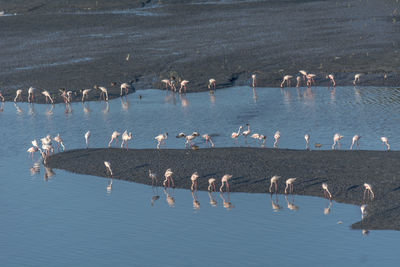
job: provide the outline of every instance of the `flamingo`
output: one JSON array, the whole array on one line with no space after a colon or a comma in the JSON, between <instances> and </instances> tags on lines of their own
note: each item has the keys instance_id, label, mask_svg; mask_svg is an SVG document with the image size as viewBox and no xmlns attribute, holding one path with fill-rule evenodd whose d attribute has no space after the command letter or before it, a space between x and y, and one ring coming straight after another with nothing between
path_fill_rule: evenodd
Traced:
<instances>
[{"instance_id":1,"label":"flamingo","mask_svg":"<svg viewBox=\"0 0 400 267\"><path fill-rule=\"evenodd\" d=\"M285 190L285 194L287 194L287 190L289 187L289 193L293 193L293 184L296 180L298 178L290 178L286 180L286 186L284 192Z\"/></svg>"},{"instance_id":2,"label":"flamingo","mask_svg":"<svg viewBox=\"0 0 400 267\"><path fill-rule=\"evenodd\" d=\"M262 141L261 147L264 147L266 142L266 136L264 135L260 135L259 140L263 140Z\"/></svg>"},{"instance_id":3,"label":"flamingo","mask_svg":"<svg viewBox=\"0 0 400 267\"><path fill-rule=\"evenodd\" d=\"M71 91L67 91L67 95L68 103L72 102L72 96L73 92Z\"/></svg>"},{"instance_id":4,"label":"flamingo","mask_svg":"<svg viewBox=\"0 0 400 267\"><path fill-rule=\"evenodd\" d=\"M290 79L291 79L294 77L290 75L285 75L283 78L283 80L280 86L282 87L280 88L283 88L285 81L286 83L288 88L289 86L290 88Z\"/></svg>"},{"instance_id":5,"label":"flamingo","mask_svg":"<svg viewBox=\"0 0 400 267\"><path fill-rule=\"evenodd\" d=\"M107 172L109 172L112 178L113 174L111 168L111 166L110 162L106 161L104 161L104 164L106 168Z\"/></svg>"},{"instance_id":6,"label":"flamingo","mask_svg":"<svg viewBox=\"0 0 400 267\"><path fill-rule=\"evenodd\" d=\"M256 84L256 74L252 74L251 78L252 76L252 87L255 88Z\"/></svg>"},{"instance_id":7,"label":"flamingo","mask_svg":"<svg viewBox=\"0 0 400 267\"><path fill-rule=\"evenodd\" d=\"M374 198L374 194L372 190L372 186L370 184L366 183L363 184L364 190L364 198L365 200L365 195L367 192L368 196L371 195L371 200L375 199Z\"/></svg>"},{"instance_id":8,"label":"flamingo","mask_svg":"<svg viewBox=\"0 0 400 267\"><path fill-rule=\"evenodd\" d=\"M205 140L206 145L209 140L210 143L212 148L213 146L214 148L214 144L211 138L208 134L204 134L203 133L202 138L205 139Z\"/></svg>"},{"instance_id":9,"label":"flamingo","mask_svg":"<svg viewBox=\"0 0 400 267\"><path fill-rule=\"evenodd\" d=\"M352 139L352 143L350 147L350 150L352 150L354 144L356 144L357 150L359 147L358 140L362 137L358 135L354 135Z\"/></svg>"},{"instance_id":10,"label":"flamingo","mask_svg":"<svg viewBox=\"0 0 400 267\"><path fill-rule=\"evenodd\" d=\"M221 178L221 185L220 189L219 189L221 193L223 192L223 188L226 183L227 192L229 192L229 182L228 182L232 177L232 175L226 174Z\"/></svg>"},{"instance_id":11,"label":"flamingo","mask_svg":"<svg viewBox=\"0 0 400 267\"><path fill-rule=\"evenodd\" d=\"M123 94L123 90L125 92L125 96L127 96L128 92L131 87L131 85L127 83L122 83L120 87L121 91L120 92L120 96L124 95Z\"/></svg>"},{"instance_id":12,"label":"flamingo","mask_svg":"<svg viewBox=\"0 0 400 267\"><path fill-rule=\"evenodd\" d=\"M306 150L309 150L309 138L310 138L309 134L305 134L304 139L305 137L306 146Z\"/></svg>"},{"instance_id":13,"label":"flamingo","mask_svg":"<svg viewBox=\"0 0 400 267\"><path fill-rule=\"evenodd\" d=\"M279 176L275 175L270 179L270 183L269 192L272 193L272 186L275 185L275 193L277 193L277 180L281 177Z\"/></svg>"},{"instance_id":14,"label":"flamingo","mask_svg":"<svg viewBox=\"0 0 400 267\"><path fill-rule=\"evenodd\" d=\"M14 102L18 102L16 101L18 100L22 101L22 95L21 97L22 91L23 90L19 89L16 91L16 95L14 99Z\"/></svg>"},{"instance_id":15,"label":"flamingo","mask_svg":"<svg viewBox=\"0 0 400 267\"><path fill-rule=\"evenodd\" d=\"M335 87L336 83L334 79L334 75L332 74L330 74L326 76L326 79L330 79L331 82L333 87Z\"/></svg>"},{"instance_id":16,"label":"flamingo","mask_svg":"<svg viewBox=\"0 0 400 267\"><path fill-rule=\"evenodd\" d=\"M196 172L192 174L191 179L192 183L191 187L191 191L195 190L196 192L197 190L197 180L199 176L197 172Z\"/></svg>"},{"instance_id":17,"label":"flamingo","mask_svg":"<svg viewBox=\"0 0 400 267\"><path fill-rule=\"evenodd\" d=\"M165 86L166 91L168 91L168 87L171 87L171 91L172 91L172 87L170 82L171 81L167 79L163 79L162 81L161 79L161 83L166 85Z\"/></svg>"},{"instance_id":18,"label":"flamingo","mask_svg":"<svg viewBox=\"0 0 400 267\"><path fill-rule=\"evenodd\" d=\"M360 80L360 77L363 75L359 73L357 74L355 74L353 82L354 87L358 81L359 84Z\"/></svg>"},{"instance_id":19,"label":"flamingo","mask_svg":"<svg viewBox=\"0 0 400 267\"><path fill-rule=\"evenodd\" d=\"M185 149L187 146L188 144L190 149L191 146L192 148L192 140L194 140L199 134L196 132L194 132L190 135L188 135L184 136L186 140L185 145Z\"/></svg>"},{"instance_id":20,"label":"flamingo","mask_svg":"<svg viewBox=\"0 0 400 267\"><path fill-rule=\"evenodd\" d=\"M115 143L118 144L118 137L122 134L116 131L114 131L111 136L111 139L108 144L108 147L110 147L113 140L115 140Z\"/></svg>"},{"instance_id":21,"label":"flamingo","mask_svg":"<svg viewBox=\"0 0 400 267\"><path fill-rule=\"evenodd\" d=\"M34 93L36 89L34 87L30 87L28 90L28 102L34 102Z\"/></svg>"},{"instance_id":22,"label":"flamingo","mask_svg":"<svg viewBox=\"0 0 400 267\"><path fill-rule=\"evenodd\" d=\"M212 90L213 87L213 90L216 90L216 80L212 78L210 79L209 80L208 89L211 90Z\"/></svg>"},{"instance_id":23,"label":"flamingo","mask_svg":"<svg viewBox=\"0 0 400 267\"><path fill-rule=\"evenodd\" d=\"M52 104L54 103L52 97L51 99L50 93L46 90L44 91L42 91L42 93L45 97L46 99L46 103L48 103L48 98L50 100Z\"/></svg>"},{"instance_id":24,"label":"flamingo","mask_svg":"<svg viewBox=\"0 0 400 267\"><path fill-rule=\"evenodd\" d=\"M259 139L261 135L257 133L255 133L250 136L250 137L256 140L253 141L256 142L259 140Z\"/></svg>"},{"instance_id":25,"label":"flamingo","mask_svg":"<svg viewBox=\"0 0 400 267\"><path fill-rule=\"evenodd\" d=\"M209 184L208 189L209 192L213 191L216 192L215 185L215 183L216 179L214 178L210 178L208 181Z\"/></svg>"},{"instance_id":26,"label":"flamingo","mask_svg":"<svg viewBox=\"0 0 400 267\"><path fill-rule=\"evenodd\" d=\"M280 133L281 132L277 131L276 132L274 135L275 143L274 141L273 147L276 148L279 140L280 138Z\"/></svg>"},{"instance_id":27,"label":"flamingo","mask_svg":"<svg viewBox=\"0 0 400 267\"><path fill-rule=\"evenodd\" d=\"M89 140L91 133L90 131L87 131L84 136L85 138L86 146L87 150L89 145Z\"/></svg>"},{"instance_id":28,"label":"flamingo","mask_svg":"<svg viewBox=\"0 0 400 267\"><path fill-rule=\"evenodd\" d=\"M327 183L322 183L322 188L324 192L324 197L327 198L329 196L330 201L332 198L332 196L329 190L328 191L328 187Z\"/></svg>"},{"instance_id":29,"label":"flamingo","mask_svg":"<svg viewBox=\"0 0 400 267\"><path fill-rule=\"evenodd\" d=\"M33 157L34 153L38 151L38 148L34 146L31 147L26 151L31 154L31 155L33 161Z\"/></svg>"},{"instance_id":30,"label":"flamingo","mask_svg":"<svg viewBox=\"0 0 400 267\"><path fill-rule=\"evenodd\" d=\"M183 92L182 91L182 88L184 88L184 91L186 94L187 90L187 86L186 85L190 82L187 80L183 80L181 83L180 90L179 88L179 93Z\"/></svg>"},{"instance_id":31,"label":"flamingo","mask_svg":"<svg viewBox=\"0 0 400 267\"><path fill-rule=\"evenodd\" d=\"M243 127L241 125L238 130L238 132L233 132L231 135L231 137L232 139L237 141L237 139L240 134L240 132Z\"/></svg>"},{"instance_id":32,"label":"flamingo","mask_svg":"<svg viewBox=\"0 0 400 267\"><path fill-rule=\"evenodd\" d=\"M170 187L170 183L172 183L172 186L175 187L174 184L173 177L172 179L173 173L171 169L171 168L170 168L166 170L165 175L165 180L163 182L164 189L166 186L167 181L168 183L168 187Z\"/></svg>"},{"instance_id":33,"label":"flamingo","mask_svg":"<svg viewBox=\"0 0 400 267\"><path fill-rule=\"evenodd\" d=\"M3 97L1 90L0 93L0 98L3 103L5 101L4 96Z\"/></svg>"},{"instance_id":34,"label":"flamingo","mask_svg":"<svg viewBox=\"0 0 400 267\"><path fill-rule=\"evenodd\" d=\"M340 141L343 137L343 136L337 133L335 134L334 135L333 140L334 142L332 146L332 150L334 150L337 143L338 145L339 150L340 148Z\"/></svg>"},{"instance_id":35,"label":"flamingo","mask_svg":"<svg viewBox=\"0 0 400 267\"><path fill-rule=\"evenodd\" d=\"M165 143L165 139L167 139L168 134L167 132L163 134L160 134L154 138L158 141L157 148L158 149L160 149L160 145L163 143Z\"/></svg>"},{"instance_id":36,"label":"flamingo","mask_svg":"<svg viewBox=\"0 0 400 267\"><path fill-rule=\"evenodd\" d=\"M382 145L385 146L386 145L388 152L390 150L390 146L388 142L388 138L386 137L381 137ZM384 150L387 150L385 148L384 146Z\"/></svg>"},{"instance_id":37,"label":"flamingo","mask_svg":"<svg viewBox=\"0 0 400 267\"><path fill-rule=\"evenodd\" d=\"M96 85L94 87L95 89L99 89L101 91L100 96L100 101L103 97L105 101L108 101L108 92L107 88L103 87L100 87Z\"/></svg>"},{"instance_id":38,"label":"flamingo","mask_svg":"<svg viewBox=\"0 0 400 267\"><path fill-rule=\"evenodd\" d=\"M303 70L299 70L299 72L302 76L303 78L303 80L304 82L307 75L307 72Z\"/></svg>"},{"instance_id":39,"label":"flamingo","mask_svg":"<svg viewBox=\"0 0 400 267\"><path fill-rule=\"evenodd\" d=\"M128 149L127 141L131 140L132 136L132 134L133 133L129 132L129 135L126 129L122 135L122 139L121 148L123 148L124 143L126 146L127 151Z\"/></svg>"},{"instance_id":40,"label":"flamingo","mask_svg":"<svg viewBox=\"0 0 400 267\"><path fill-rule=\"evenodd\" d=\"M149 170L149 177L152 181L152 185L153 187L155 181L155 186L156 184L156 187L158 182L156 173L152 173L150 169Z\"/></svg>"},{"instance_id":41,"label":"flamingo","mask_svg":"<svg viewBox=\"0 0 400 267\"><path fill-rule=\"evenodd\" d=\"M301 80L300 76L297 76L296 79L297 82L296 87L300 87L300 84Z\"/></svg>"},{"instance_id":42,"label":"flamingo","mask_svg":"<svg viewBox=\"0 0 400 267\"><path fill-rule=\"evenodd\" d=\"M90 89L86 89L82 91L82 102L86 101L85 100L85 97L88 98L88 93L92 90Z\"/></svg>"},{"instance_id":43,"label":"flamingo","mask_svg":"<svg viewBox=\"0 0 400 267\"><path fill-rule=\"evenodd\" d=\"M65 147L61 138L59 134L52 139L57 142L57 147L59 151L59 147L61 144L62 148L62 151L65 151Z\"/></svg>"},{"instance_id":44,"label":"flamingo","mask_svg":"<svg viewBox=\"0 0 400 267\"><path fill-rule=\"evenodd\" d=\"M246 142L247 141L247 137L250 133L251 132L250 127L250 125L248 124L246 124L248 128L248 129L242 132L242 134L245 138Z\"/></svg>"},{"instance_id":45,"label":"flamingo","mask_svg":"<svg viewBox=\"0 0 400 267\"><path fill-rule=\"evenodd\" d=\"M314 78L317 76L314 74L307 74L307 86L310 87L311 85L312 82L315 86L315 83Z\"/></svg>"}]
</instances>

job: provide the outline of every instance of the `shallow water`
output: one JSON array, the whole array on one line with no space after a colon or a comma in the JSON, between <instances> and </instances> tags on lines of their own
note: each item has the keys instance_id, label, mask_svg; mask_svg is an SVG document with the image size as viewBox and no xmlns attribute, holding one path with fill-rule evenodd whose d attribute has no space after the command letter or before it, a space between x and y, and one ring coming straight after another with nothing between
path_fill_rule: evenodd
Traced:
<instances>
[{"instance_id":1,"label":"shallow water","mask_svg":"<svg viewBox=\"0 0 400 267\"><path fill-rule=\"evenodd\" d=\"M335 203L329 208L329 202L320 198L295 196L288 198L300 209L290 210L284 197L270 198L270 194L254 194L234 193L226 195L215 194L216 207L211 206L208 192L198 192L199 210L193 209L193 197L190 191L178 189L164 193L160 188L154 189L144 185L114 180L111 191L107 192L108 179L73 174L57 170L51 176L41 165L40 172L31 174L33 163L26 152L31 140L59 133L68 149L84 147L84 133L89 129L92 133L90 147L106 147L112 131L133 131L133 138L128 145L133 148L156 147L154 136L169 131L168 148L184 148L184 140L173 137L178 133L197 131L211 134L217 147L234 145L230 137L231 132L236 131L239 125L250 123L252 131L267 134L267 147L272 147L272 135L277 130L281 131L280 148L304 149L304 133L310 133L312 143L323 143L322 149L330 149L333 134L338 131L343 135L342 146L347 148L354 134L362 135L360 145L362 149L381 149L380 136L387 136L393 149L399 149L397 137L400 130L397 122L399 90L391 88L338 87L335 91L327 88L297 89L259 88L237 87L217 91L215 95L196 93L180 96L154 90L139 91L128 96L127 100L116 99L109 102L73 103L68 110L63 104L53 106L5 103L0 113L2 144L0 159L1 180L0 261L6 266L102 265L167 266L200 266L217 264L225 266L261 265L267 263L291 266L301 263L320 265L352 264L357 265L396 264L400 258L391 251L400 234L394 231L373 231L368 235L350 229L351 224L360 220L360 209L356 206ZM175 200L174 207L169 207L166 193ZM151 200L155 194L161 197L151 206ZM224 208L223 201L232 203L231 209ZM242 136L237 145L246 146ZM199 139L195 142L201 147L206 145Z\"/></svg>"}]
</instances>

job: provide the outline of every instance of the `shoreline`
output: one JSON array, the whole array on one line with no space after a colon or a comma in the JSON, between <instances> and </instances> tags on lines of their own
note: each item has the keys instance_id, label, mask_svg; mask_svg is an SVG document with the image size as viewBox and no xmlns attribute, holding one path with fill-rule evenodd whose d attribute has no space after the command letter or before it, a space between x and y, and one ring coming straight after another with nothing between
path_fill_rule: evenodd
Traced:
<instances>
[{"instance_id":1,"label":"shoreline","mask_svg":"<svg viewBox=\"0 0 400 267\"><path fill-rule=\"evenodd\" d=\"M400 201L400 181L395 178L400 175L400 168L397 163L400 159L400 151L351 151L347 150L331 151L314 151L283 149L259 148L219 148L192 150L176 149L131 149L127 150L115 148L93 148L72 150L52 155L47 160L47 167L65 170L76 173L104 177L108 177L104 166L103 161L109 161L114 174L112 178L151 185L151 181L148 177L148 168L158 174L159 186L162 186L163 174L167 168L172 168L176 187L190 189L190 176L195 171L199 172L198 190L207 190L208 179L212 177L216 178L216 187L220 187L220 178L226 173L234 175L230 182L230 192L261 193L268 192L271 177L276 174L282 177L278 182L278 193L283 194L286 178L297 177L294 187L294 194L323 197L323 192L321 186L323 182L327 183L335 201L360 206L363 202L363 183L370 183L375 194L375 199L366 201L368 215L361 221L353 224L352 229L385 230L383 229L400 230L400 210L398 209Z\"/></svg>"}]
</instances>

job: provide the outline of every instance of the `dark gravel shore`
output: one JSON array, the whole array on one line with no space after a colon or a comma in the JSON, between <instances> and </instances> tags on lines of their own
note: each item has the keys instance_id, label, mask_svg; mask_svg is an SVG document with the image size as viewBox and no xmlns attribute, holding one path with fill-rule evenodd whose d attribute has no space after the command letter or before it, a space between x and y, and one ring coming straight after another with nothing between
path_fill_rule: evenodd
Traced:
<instances>
[{"instance_id":1,"label":"dark gravel shore","mask_svg":"<svg viewBox=\"0 0 400 267\"><path fill-rule=\"evenodd\" d=\"M191 174L196 171L199 173L199 190L207 190L208 178L215 177L217 181L216 185L220 187L220 178L226 173L234 175L230 182L232 192L266 193L270 184L269 180L274 174L282 177L278 183L278 193L283 193L286 178L297 177L294 187L294 194L324 197L321 187L322 182L327 183L335 201L358 205L363 204L363 183L368 183L372 185L375 196L374 201L366 200L368 215L362 222L357 222L351 226L356 229L385 229L400 230L400 168L398 163L400 159L400 151L312 151L277 149L243 148L222 148L193 150L167 149L157 150L153 149L129 150L98 148L100 149L89 149L73 150L53 155L47 160L47 165L52 168L62 169L76 173L107 177L106 170L103 161L110 161L115 178L151 185L151 181L148 177L149 168L158 174L158 179L163 181L163 174L167 168L172 168L176 187L189 189L191 184L190 179Z\"/></svg>"},{"instance_id":2,"label":"dark gravel shore","mask_svg":"<svg viewBox=\"0 0 400 267\"><path fill-rule=\"evenodd\" d=\"M312 1L308 0L229 1L173 0L165 1L157 0L120 0L116 1L96 0L47 1L43 0L0 0L0 10L16 16L0 16L0 89L8 102L12 100L17 89L22 88L25 102L27 98L27 89L31 86L38 88L37 101L43 104L44 98L38 91L48 89L58 102L62 102L58 89L63 88L77 92L74 101L80 101L79 89L92 88L95 84L109 88L110 98L119 97L119 83L133 80L136 89L161 88L160 80L172 77L189 80L189 92L207 90L208 78L216 78L218 88L250 84L251 73L257 74L257 86L278 86L284 74L297 75L300 68L317 75L317 85L328 85L325 74L334 73L338 86L350 85L355 73L362 73L361 85L400 86L399 52L400 30L399 2L395 0ZM93 90L89 95L91 100L97 100L100 92Z\"/></svg>"}]
</instances>

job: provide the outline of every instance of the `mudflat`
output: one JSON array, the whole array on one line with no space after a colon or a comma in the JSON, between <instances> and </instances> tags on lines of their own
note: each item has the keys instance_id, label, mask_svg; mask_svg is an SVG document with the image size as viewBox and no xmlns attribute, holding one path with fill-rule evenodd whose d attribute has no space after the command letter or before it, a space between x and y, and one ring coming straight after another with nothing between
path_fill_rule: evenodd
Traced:
<instances>
[{"instance_id":1,"label":"mudflat","mask_svg":"<svg viewBox=\"0 0 400 267\"><path fill-rule=\"evenodd\" d=\"M44 103L44 96L40 94L40 90L48 90L58 102L63 102L58 89L63 88L74 91L73 101L80 101L82 89L91 88L95 85L108 87L110 98L119 97L121 82L132 82L136 89L162 88L161 79L174 77L178 84L182 79L189 80L188 92L207 90L207 83L210 78L216 79L217 88L239 85L250 85L251 74L256 74L258 87L278 86L285 74L296 76L301 69L317 75L316 81L318 85L329 85L326 74L333 73L338 86L351 85L355 73L362 73L361 85L399 86L400 4L395 0L312 1L308 0L231 1L171 0L114 1L98 0L68 1L18 0L12 1L0 0L0 7L5 13L0 19L0 66L0 89L7 101L12 101L18 88L23 89L23 100L27 102L27 89L31 86L36 87L37 102ZM89 100L99 100L100 90L92 90L89 94Z\"/></svg>"},{"instance_id":2,"label":"mudflat","mask_svg":"<svg viewBox=\"0 0 400 267\"><path fill-rule=\"evenodd\" d=\"M61 169L76 173L108 177L103 161L110 161L114 178L151 185L151 180L148 176L149 169L158 174L158 185L162 187L162 182L166 169L171 168L174 173L173 177L176 187L189 189L191 185L190 177L196 170L199 174L198 182L199 190L207 190L208 179L213 177L217 179L216 185L217 189L221 184L220 178L225 174L231 174L230 187L230 192L264 193L269 194L270 178L274 175L282 176L278 181L278 193L284 193L286 179L296 177L294 185L294 194L323 197L322 183L327 183L335 201L358 205L367 204L367 215L362 221L354 223L352 227L356 229L383 229L400 230L400 168L398 163L400 159L400 151L392 151L388 152L380 151L315 151L242 147L240 148L219 148L192 150L178 149L134 149L100 148L72 150L52 155L47 159L47 167ZM375 195L374 199L363 197L364 183L371 184Z\"/></svg>"}]
</instances>

